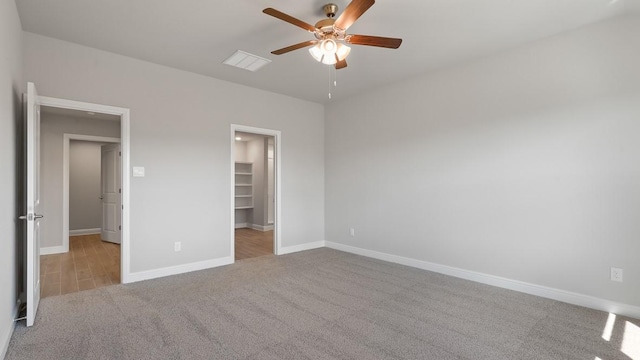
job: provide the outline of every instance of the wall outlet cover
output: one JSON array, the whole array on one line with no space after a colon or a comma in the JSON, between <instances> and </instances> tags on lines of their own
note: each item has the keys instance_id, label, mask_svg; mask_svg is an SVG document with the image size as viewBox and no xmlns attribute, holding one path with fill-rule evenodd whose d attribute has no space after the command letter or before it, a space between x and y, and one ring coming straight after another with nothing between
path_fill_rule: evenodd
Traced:
<instances>
[{"instance_id":1,"label":"wall outlet cover","mask_svg":"<svg viewBox=\"0 0 640 360\"><path fill-rule=\"evenodd\" d=\"M177 252L181 251L181 242L175 242L174 245L174 251Z\"/></svg>"},{"instance_id":2,"label":"wall outlet cover","mask_svg":"<svg viewBox=\"0 0 640 360\"><path fill-rule=\"evenodd\" d=\"M611 281L619 282L623 282L623 269L619 268L616 268L612 267L611 270L610 277Z\"/></svg>"}]
</instances>

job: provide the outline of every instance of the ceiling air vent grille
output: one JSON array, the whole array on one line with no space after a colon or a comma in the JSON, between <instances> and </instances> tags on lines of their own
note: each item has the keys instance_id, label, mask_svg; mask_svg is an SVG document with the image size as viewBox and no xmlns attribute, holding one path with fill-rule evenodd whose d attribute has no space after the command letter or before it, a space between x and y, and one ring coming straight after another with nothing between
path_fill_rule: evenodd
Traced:
<instances>
[{"instance_id":1,"label":"ceiling air vent grille","mask_svg":"<svg viewBox=\"0 0 640 360\"><path fill-rule=\"evenodd\" d=\"M225 64L237 67L246 70L254 72L271 62L271 60L266 59L243 51L239 50L232 55L223 62Z\"/></svg>"}]
</instances>

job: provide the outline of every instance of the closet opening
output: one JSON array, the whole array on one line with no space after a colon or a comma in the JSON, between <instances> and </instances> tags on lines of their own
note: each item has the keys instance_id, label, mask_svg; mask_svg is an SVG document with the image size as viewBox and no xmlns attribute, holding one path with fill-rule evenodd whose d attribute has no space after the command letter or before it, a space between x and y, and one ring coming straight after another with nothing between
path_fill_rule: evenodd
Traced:
<instances>
[{"instance_id":1,"label":"closet opening","mask_svg":"<svg viewBox=\"0 0 640 360\"><path fill-rule=\"evenodd\" d=\"M232 218L233 226L233 237L232 241L234 260L241 260L263 256L278 254L278 220L277 211L279 207L277 185L279 179L278 174L278 157L277 142L279 133L263 129L242 129L238 129L232 132L233 140L232 152L233 160L233 214Z\"/></svg>"}]
</instances>

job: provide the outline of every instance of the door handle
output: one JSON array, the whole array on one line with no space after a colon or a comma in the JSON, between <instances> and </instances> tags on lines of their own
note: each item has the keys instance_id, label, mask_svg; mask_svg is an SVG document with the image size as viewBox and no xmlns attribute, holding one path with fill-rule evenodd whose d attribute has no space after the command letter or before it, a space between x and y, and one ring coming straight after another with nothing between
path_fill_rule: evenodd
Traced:
<instances>
[{"instance_id":1,"label":"door handle","mask_svg":"<svg viewBox=\"0 0 640 360\"><path fill-rule=\"evenodd\" d=\"M103 197L101 196L98 198L101 200L103 200Z\"/></svg>"},{"instance_id":2,"label":"door handle","mask_svg":"<svg viewBox=\"0 0 640 360\"><path fill-rule=\"evenodd\" d=\"M20 221L21 220L29 220L27 221L36 220L44 217L43 215L33 214L27 214L29 215L25 215L19 216Z\"/></svg>"}]
</instances>

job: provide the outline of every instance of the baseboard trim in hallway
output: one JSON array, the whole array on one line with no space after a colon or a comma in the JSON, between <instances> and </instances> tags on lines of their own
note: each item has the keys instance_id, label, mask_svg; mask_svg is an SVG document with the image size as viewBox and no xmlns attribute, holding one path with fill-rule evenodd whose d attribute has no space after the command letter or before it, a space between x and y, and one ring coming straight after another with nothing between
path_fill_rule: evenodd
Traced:
<instances>
[{"instance_id":1,"label":"baseboard trim in hallway","mask_svg":"<svg viewBox=\"0 0 640 360\"><path fill-rule=\"evenodd\" d=\"M325 241L326 247L367 257L417 268L498 287L567 303L616 314L640 319L640 307L599 298L588 295L562 290L491 275L419 260L385 253L351 246L333 242Z\"/></svg>"},{"instance_id":2,"label":"baseboard trim in hallway","mask_svg":"<svg viewBox=\"0 0 640 360\"><path fill-rule=\"evenodd\" d=\"M89 235L101 234L101 228L93 228L91 229L83 229L69 230L69 236Z\"/></svg>"}]
</instances>

